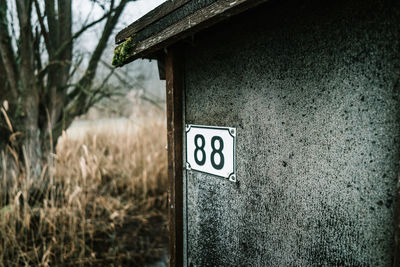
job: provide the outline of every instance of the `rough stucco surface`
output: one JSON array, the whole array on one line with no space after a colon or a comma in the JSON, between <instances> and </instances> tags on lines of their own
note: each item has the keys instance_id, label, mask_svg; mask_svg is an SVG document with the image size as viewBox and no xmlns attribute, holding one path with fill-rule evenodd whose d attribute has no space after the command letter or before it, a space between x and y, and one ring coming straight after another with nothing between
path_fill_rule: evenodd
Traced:
<instances>
[{"instance_id":1,"label":"rough stucco surface","mask_svg":"<svg viewBox=\"0 0 400 267\"><path fill-rule=\"evenodd\" d=\"M185 82L186 86L185 123L237 127L237 169L239 184L235 185L227 180L191 171L186 172L187 200L187 263L193 266L390 266L393 258L394 215L396 184L400 155L400 10L398 1L277 1L213 28L201 35L196 35L186 51Z\"/></svg>"}]
</instances>

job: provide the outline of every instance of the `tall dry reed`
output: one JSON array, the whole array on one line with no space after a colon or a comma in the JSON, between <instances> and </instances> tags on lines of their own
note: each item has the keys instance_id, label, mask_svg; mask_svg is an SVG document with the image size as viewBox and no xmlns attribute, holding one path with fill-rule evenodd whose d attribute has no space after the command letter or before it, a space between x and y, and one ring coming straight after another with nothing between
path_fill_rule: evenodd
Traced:
<instances>
[{"instance_id":1,"label":"tall dry reed","mask_svg":"<svg viewBox=\"0 0 400 267\"><path fill-rule=\"evenodd\" d=\"M165 147L166 141L165 121L163 115L155 112L139 121L126 123L121 129L105 128L98 130L93 130L80 138L71 139L66 134L60 139L55 153L44 167L41 179L33 179L26 175L22 164L12 157L13 152L11 146L2 152L0 191L0 266L95 266L104 265L125 266L140 265L158 258L164 253L167 240L166 220L167 194L167 163ZM19 166L19 172L9 172L6 168L13 162Z\"/></svg>"}]
</instances>

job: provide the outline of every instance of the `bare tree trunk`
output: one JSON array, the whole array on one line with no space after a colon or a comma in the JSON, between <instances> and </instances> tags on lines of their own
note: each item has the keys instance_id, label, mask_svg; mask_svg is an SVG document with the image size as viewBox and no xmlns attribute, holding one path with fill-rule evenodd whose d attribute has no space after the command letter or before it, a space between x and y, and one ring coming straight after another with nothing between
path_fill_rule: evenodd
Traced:
<instances>
[{"instance_id":1,"label":"bare tree trunk","mask_svg":"<svg viewBox=\"0 0 400 267\"><path fill-rule=\"evenodd\" d=\"M71 41L67 46L65 50L60 56L61 61L66 62L60 68L60 76L59 83L57 91L57 104L54 111L54 119L52 122L53 126L59 120L63 110L67 91L66 85L69 80L71 66L70 62L72 61L73 43ZM72 10L71 12L72 0L58 0L59 15L59 19L60 44L67 42L72 38Z\"/></svg>"},{"instance_id":2,"label":"bare tree trunk","mask_svg":"<svg viewBox=\"0 0 400 267\"><path fill-rule=\"evenodd\" d=\"M62 113L64 108L67 89L65 85L68 83L71 66L73 43L68 41L70 41L72 37L72 12L71 8L72 4L71 0L57 0L57 10L55 10L55 0L45 0L45 11L49 24L52 23L49 27L48 35L50 44L48 49L50 62L56 62L55 64L51 64L48 71L46 92L48 92L47 106L45 111L47 115L43 124L42 131L42 143L45 152L50 151L52 147L56 142L59 135L53 136L55 126L62 118ZM57 49L63 43L68 43L60 54L56 54Z\"/></svg>"},{"instance_id":3,"label":"bare tree trunk","mask_svg":"<svg viewBox=\"0 0 400 267\"><path fill-rule=\"evenodd\" d=\"M8 26L6 18L7 16L7 1L0 1L0 55L2 59L2 63L5 71L7 75L8 82L11 90L11 95L12 99L7 100L15 105L18 95L18 76L17 67L13 50L11 44L11 38L8 32ZM0 89L0 90L4 90L5 88Z\"/></svg>"},{"instance_id":4,"label":"bare tree trunk","mask_svg":"<svg viewBox=\"0 0 400 267\"><path fill-rule=\"evenodd\" d=\"M27 167L27 172L34 177L39 177L41 170L41 149L39 123L39 97L35 79L33 40L31 29L31 0L16 0L17 9L20 29L20 38L21 44L20 51L21 55L20 76L21 85L23 94L22 99L23 110L25 118L24 120L25 128L25 140L24 144L25 152L25 159Z\"/></svg>"}]
</instances>

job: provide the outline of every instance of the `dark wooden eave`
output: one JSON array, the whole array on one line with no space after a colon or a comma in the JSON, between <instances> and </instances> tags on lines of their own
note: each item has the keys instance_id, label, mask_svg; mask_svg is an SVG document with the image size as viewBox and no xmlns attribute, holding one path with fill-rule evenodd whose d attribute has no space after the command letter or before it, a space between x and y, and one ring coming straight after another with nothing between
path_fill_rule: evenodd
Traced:
<instances>
[{"instance_id":1,"label":"dark wooden eave","mask_svg":"<svg viewBox=\"0 0 400 267\"><path fill-rule=\"evenodd\" d=\"M270 0L169 0L164 3L124 29L118 33L115 40L116 44L122 45L129 37L134 46L129 52L129 56L122 64L128 63L138 58L154 58L158 51L176 42L194 34L199 31L213 25L234 15L238 14Z\"/></svg>"}]
</instances>

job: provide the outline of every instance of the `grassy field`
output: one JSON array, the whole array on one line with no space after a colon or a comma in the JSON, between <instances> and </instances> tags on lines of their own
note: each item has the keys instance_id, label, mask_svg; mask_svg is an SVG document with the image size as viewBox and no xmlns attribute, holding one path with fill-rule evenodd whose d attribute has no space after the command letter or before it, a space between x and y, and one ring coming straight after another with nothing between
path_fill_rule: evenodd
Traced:
<instances>
[{"instance_id":1,"label":"grassy field","mask_svg":"<svg viewBox=\"0 0 400 267\"><path fill-rule=\"evenodd\" d=\"M21 165L21 173L5 175L7 162L0 163L4 172L0 181L0 266L139 266L156 260L164 254L167 244L167 177L166 126L163 112L151 112L139 120L133 121L126 120L116 125L104 123L99 127L90 127L84 131L67 131L59 141L55 153L44 168L42 177L38 180L29 178L24 172Z\"/></svg>"}]
</instances>

